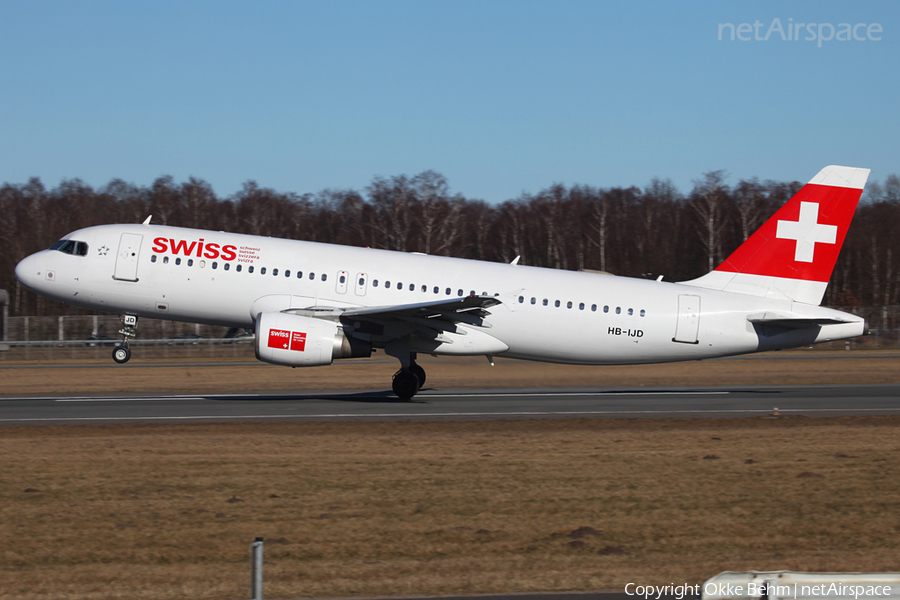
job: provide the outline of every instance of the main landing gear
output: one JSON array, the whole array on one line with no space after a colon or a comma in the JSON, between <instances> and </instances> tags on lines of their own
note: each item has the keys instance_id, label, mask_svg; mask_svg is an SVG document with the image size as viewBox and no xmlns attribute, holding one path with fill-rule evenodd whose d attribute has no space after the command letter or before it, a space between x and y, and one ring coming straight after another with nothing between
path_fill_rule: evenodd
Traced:
<instances>
[{"instance_id":1,"label":"main landing gear","mask_svg":"<svg viewBox=\"0 0 900 600\"><path fill-rule=\"evenodd\" d=\"M131 357L131 352L128 341L136 336L135 332L138 322L138 316L125 314L120 316L123 326L119 333L123 335L123 340L121 345L115 348L112 353L112 358L116 363L121 364L128 362Z\"/></svg>"},{"instance_id":2,"label":"main landing gear","mask_svg":"<svg viewBox=\"0 0 900 600\"><path fill-rule=\"evenodd\" d=\"M415 353L410 353L409 363L407 367L402 367L393 377L392 387L395 394L402 400L410 400L419 390L424 385L426 378L426 374L423 368L415 362Z\"/></svg>"}]
</instances>

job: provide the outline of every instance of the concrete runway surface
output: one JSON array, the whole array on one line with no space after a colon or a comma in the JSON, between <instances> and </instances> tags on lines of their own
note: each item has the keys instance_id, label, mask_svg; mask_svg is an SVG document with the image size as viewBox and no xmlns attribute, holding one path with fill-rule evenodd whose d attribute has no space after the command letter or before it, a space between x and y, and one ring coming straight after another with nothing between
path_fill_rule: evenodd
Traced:
<instances>
[{"instance_id":1,"label":"concrete runway surface","mask_svg":"<svg viewBox=\"0 0 900 600\"><path fill-rule=\"evenodd\" d=\"M389 390L304 390L288 392L159 395L111 394L37 396L0 396L0 425L104 423L274 422L404 420L481 420L563 418L745 417L770 415L777 408L781 415L815 417L857 415L900 415L900 384L874 384L870 385L812 386L662 387L482 389L424 389L410 402L399 401Z\"/></svg>"}]
</instances>

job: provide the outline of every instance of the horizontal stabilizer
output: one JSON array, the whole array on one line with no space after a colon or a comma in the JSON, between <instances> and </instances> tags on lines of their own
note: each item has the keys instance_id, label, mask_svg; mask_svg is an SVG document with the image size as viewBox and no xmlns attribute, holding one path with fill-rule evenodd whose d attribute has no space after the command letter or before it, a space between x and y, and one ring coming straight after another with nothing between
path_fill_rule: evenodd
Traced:
<instances>
[{"instance_id":1,"label":"horizontal stabilizer","mask_svg":"<svg viewBox=\"0 0 900 600\"><path fill-rule=\"evenodd\" d=\"M855 321L832 318L816 318L794 317L789 314L770 312L760 314L747 316L748 322L755 324L773 326L791 329L796 329L817 327L827 325L835 325L855 322Z\"/></svg>"}]
</instances>

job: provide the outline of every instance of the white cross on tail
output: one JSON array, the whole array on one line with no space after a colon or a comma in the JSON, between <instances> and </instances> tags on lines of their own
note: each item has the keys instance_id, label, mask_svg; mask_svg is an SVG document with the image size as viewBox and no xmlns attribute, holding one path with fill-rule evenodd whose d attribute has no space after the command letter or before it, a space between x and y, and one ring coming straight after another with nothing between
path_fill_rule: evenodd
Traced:
<instances>
[{"instance_id":1,"label":"white cross on tail","mask_svg":"<svg viewBox=\"0 0 900 600\"><path fill-rule=\"evenodd\" d=\"M800 202L800 208L799 221L791 221L779 220L777 223L776 238L796 240L794 260L798 262L812 263L814 259L815 243L821 243L836 244L838 226L819 224L817 220L819 207L818 203L808 202Z\"/></svg>"}]
</instances>

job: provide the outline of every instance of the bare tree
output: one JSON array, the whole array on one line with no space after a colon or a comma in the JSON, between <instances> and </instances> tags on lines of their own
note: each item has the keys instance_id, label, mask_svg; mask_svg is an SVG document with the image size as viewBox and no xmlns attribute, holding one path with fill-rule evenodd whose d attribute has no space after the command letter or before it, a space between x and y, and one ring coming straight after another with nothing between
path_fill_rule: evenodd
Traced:
<instances>
[{"instance_id":1,"label":"bare tree","mask_svg":"<svg viewBox=\"0 0 900 600\"><path fill-rule=\"evenodd\" d=\"M724 183L725 171L719 170L705 173L702 179L694 181L694 187L691 205L700 221L700 226L699 230L700 238L707 255L708 270L712 271L716 266L718 257L721 253L721 235L725 225L725 217L724 206L728 196L728 188Z\"/></svg>"}]
</instances>

